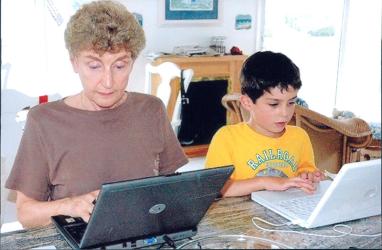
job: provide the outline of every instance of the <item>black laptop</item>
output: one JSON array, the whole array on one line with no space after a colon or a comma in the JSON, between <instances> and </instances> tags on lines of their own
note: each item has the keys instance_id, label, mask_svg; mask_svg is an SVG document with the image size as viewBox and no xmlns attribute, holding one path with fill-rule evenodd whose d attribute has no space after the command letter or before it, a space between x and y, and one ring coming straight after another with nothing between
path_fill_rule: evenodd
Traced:
<instances>
[{"instance_id":1,"label":"black laptop","mask_svg":"<svg viewBox=\"0 0 382 250\"><path fill-rule=\"evenodd\" d=\"M196 235L198 224L205 214L213 201L219 196L221 189L233 171L234 166L225 166L216 168L206 169L160 176L103 184L89 222L85 223L81 218L76 218L59 215L51 218L59 231L73 248L105 247L132 248L145 247L165 243L170 243Z\"/></svg>"}]
</instances>

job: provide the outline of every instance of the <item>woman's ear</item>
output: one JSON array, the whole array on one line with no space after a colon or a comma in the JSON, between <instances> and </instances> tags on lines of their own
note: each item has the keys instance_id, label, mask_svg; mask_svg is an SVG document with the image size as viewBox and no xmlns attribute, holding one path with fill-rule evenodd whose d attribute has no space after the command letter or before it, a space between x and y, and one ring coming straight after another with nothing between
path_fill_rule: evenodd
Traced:
<instances>
[{"instance_id":1,"label":"woman's ear","mask_svg":"<svg viewBox=\"0 0 382 250\"><path fill-rule=\"evenodd\" d=\"M240 100L242 107L248 111L249 111L253 108L252 107L254 104L250 97L249 96L244 94L240 96Z\"/></svg>"},{"instance_id":2,"label":"woman's ear","mask_svg":"<svg viewBox=\"0 0 382 250\"><path fill-rule=\"evenodd\" d=\"M71 55L70 58L70 59L72 66L74 72L77 73L78 73L78 63L76 59L76 57Z\"/></svg>"}]
</instances>

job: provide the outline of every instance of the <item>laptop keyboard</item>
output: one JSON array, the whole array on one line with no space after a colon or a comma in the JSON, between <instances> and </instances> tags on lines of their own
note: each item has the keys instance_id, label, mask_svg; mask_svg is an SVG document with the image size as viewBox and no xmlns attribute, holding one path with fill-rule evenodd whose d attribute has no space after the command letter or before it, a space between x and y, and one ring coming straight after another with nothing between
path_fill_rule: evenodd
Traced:
<instances>
[{"instance_id":1,"label":"laptop keyboard","mask_svg":"<svg viewBox=\"0 0 382 250\"><path fill-rule=\"evenodd\" d=\"M64 228L68 231L68 232L74 239L78 244L80 243L85 231L87 224L84 223L82 224L71 225Z\"/></svg>"},{"instance_id":2,"label":"laptop keyboard","mask_svg":"<svg viewBox=\"0 0 382 250\"><path fill-rule=\"evenodd\" d=\"M297 216L305 218L309 217L317 205L322 196L320 195L308 195L306 196L305 196L293 199L285 200L278 202L278 205L283 208L294 214L299 215Z\"/></svg>"}]
</instances>

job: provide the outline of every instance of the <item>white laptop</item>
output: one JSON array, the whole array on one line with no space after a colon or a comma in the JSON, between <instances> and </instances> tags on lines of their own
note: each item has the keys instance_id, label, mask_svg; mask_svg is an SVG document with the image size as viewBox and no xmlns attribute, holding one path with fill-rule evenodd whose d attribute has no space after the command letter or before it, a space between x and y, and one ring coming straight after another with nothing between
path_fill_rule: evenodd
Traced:
<instances>
[{"instance_id":1,"label":"white laptop","mask_svg":"<svg viewBox=\"0 0 382 250\"><path fill-rule=\"evenodd\" d=\"M251 194L252 200L288 219L293 223L305 228L311 228L343 222L372 216L381 214L381 159L345 164L336 176L333 181L329 180L322 181L313 195L306 194L300 189L294 188L284 191L258 191Z\"/></svg>"}]
</instances>

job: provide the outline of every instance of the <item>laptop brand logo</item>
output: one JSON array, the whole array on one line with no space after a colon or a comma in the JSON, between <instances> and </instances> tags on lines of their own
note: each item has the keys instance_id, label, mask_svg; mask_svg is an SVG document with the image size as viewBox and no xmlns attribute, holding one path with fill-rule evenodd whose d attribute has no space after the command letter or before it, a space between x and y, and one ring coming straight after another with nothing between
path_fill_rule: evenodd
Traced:
<instances>
[{"instance_id":1,"label":"laptop brand logo","mask_svg":"<svg viewBox=\"0 0 382 250\"><path fill-rule=\"evenodd\" d=\"M153 206L149 209L149 213L152 214L158 214L165 210L166 206L165 204L157 204Z\"/></svg>"}]
</instances>

